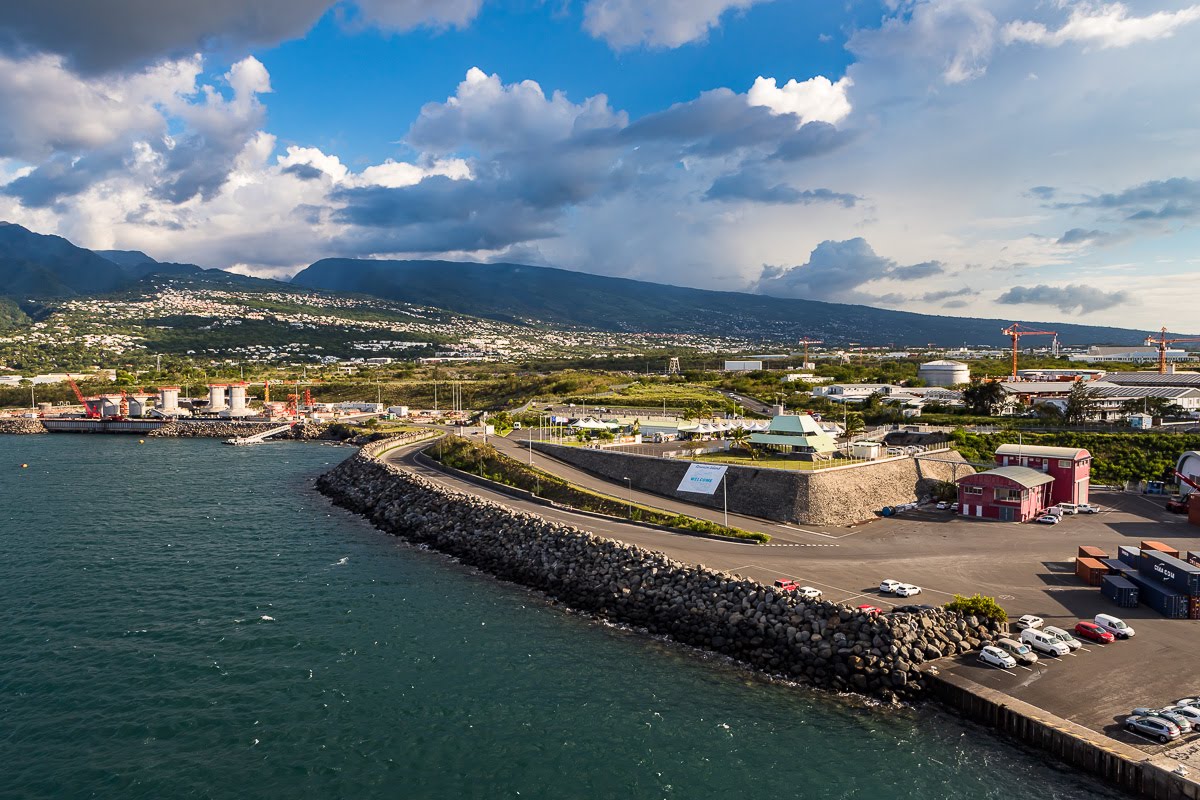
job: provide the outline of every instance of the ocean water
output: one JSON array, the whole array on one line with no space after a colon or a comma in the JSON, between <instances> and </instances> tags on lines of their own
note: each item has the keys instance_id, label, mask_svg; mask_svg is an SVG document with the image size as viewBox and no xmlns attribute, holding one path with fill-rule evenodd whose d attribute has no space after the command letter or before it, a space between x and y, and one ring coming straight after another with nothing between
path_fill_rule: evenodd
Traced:
<instances>
[{"instance_id":1,"label":"ocean water","mask_svg":"<svg viewBox=\"0 0 1200 800\"><path fill-rule=\"evenodd\" d=\"M1042 799L1108 796L1097 783L933 709L882 709L753 678L722 661L564 612L521 588L499 583L432 553L409 547L330 505L310 488L314 478L351 453L346 448L290 442L239 449L208 441L50 435L0 438L0 798L744 798L1009 798L1034 788Z\"/></svg>"}]
</instances>

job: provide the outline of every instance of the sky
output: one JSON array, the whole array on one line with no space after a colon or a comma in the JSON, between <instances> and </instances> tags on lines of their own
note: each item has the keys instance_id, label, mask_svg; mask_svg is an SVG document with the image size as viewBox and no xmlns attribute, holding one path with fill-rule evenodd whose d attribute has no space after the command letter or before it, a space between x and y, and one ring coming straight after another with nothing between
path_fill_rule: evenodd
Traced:
<instances>
[{"instance_id":1,"label":"sky","mask_svg":"<svg viewBox=\"0 0 1200 800\"><path fill-rule=\"evenodd\" d=\"M206 0L19 0L0 5L0 218L95 249L137 249L157 259L286 278L319 258L422 258L527 263L709 289L744 291L940 314L1194 330L1200 317L1200 3L1172 0L843 0Z\"/></svg>"}]
</instances>

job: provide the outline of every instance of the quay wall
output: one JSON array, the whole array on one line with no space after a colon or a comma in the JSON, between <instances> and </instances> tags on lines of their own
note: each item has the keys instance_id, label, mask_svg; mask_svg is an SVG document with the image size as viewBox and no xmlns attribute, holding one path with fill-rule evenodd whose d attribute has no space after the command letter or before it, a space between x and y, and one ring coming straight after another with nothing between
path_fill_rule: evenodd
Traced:
<instances>
[{"instance_id":1,"label":"quay wall","mask_svg":"<svg viewBox=\"0 0 1200 800\"><path fill-rule=\"evenodd\" d=\"M397 444L392 440L371 444L317 480L318 489L339 505L368 518L382 530L452 556L494 576L544 592L549 597L578 610L732 658L746 666L820 688L857 692L887 699L920 697L927 687L919 667L928 661L971 650L997 635L994 624L936 609L915 614L875 615L824 601L808 602L746 578L676 561L661 553L603 537L457 491L377 460L374 456Z\"/></svg>"},{"instance_id":2,"label":"quay wall","mask_svg":"<svg viewBox=\"0 0 1200 800\"><path fill-rule=\"evenodd\" d=\"M975 472L957 452L949 450L936 454L937 461L904 457L811 471L769 469L749 466L730 466L726 474L729 511L777 521L814 525L847 525L874 518L883 507L912 502L927 494L934 483L951 480ZM676 491L691 462L686 460L630 454L617 451L532 442L533 449L604 478L619 482L628 477L635 488L715 509L724 508L725 498L720 488L713 496Z\"/></svg>"},{"instance_id":3,"label":"quay wall","mask_svg":"<svg viewBox=\"0 0 1200 800\"><path fill-rule=\"evenodd\" d=\"M925 682L930 696L970 719L1001 731L1099 779L1107 784L1137 795L1155 800L1200 800L1200 782L1174 771L1178 763L1167 758L1148 754L1005 694L951 673L940 673L934 669L926 669Z\"/></svg>"}]
</instances>

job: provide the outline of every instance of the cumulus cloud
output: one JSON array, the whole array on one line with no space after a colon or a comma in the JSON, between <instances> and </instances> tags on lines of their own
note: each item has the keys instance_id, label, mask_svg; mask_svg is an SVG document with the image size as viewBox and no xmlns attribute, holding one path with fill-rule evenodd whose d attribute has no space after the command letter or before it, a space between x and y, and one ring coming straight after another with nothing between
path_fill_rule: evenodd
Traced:
<instances>
[{"instance_id":1,"label":"cumulus cloud","mask_svg":"<svg viewBox=\"0 0 1200 800\"><path fill-rule=\"evenodd\" d=\"M811 253L806 264L793 267L766 266L750 290L757 293L777 296L853 302L862 300L863 296L856 290L865 284L882 280L906 281L927 278L945 272L942 264L932 261L909 265L901 265L891 259L877 255L863 238L841 241L824 240Z\"/></svg>"},{"instance_id":2,"label":"cumulus cloud","mask_svg":"<svg viewBox=\"0 0 1200 800\"><path fill-rule=\"evenodd\" d=\"M1087 313L1104 310L1120 305L1131 305L1136 301L1131 293L1125 291L1107 292L1090 286L1075 284L1057 287L1041 284L1036 286L1014 286L996 298L996 303L1008 305L1040 305L1054 307L1065 313Z\"/></svg>"},{"instance_id":3,"label":"cumulus cloud","mask_svg":"<svg viewBox=\"0 0 1200 800\"><path fill-rule=\"evenodd\" d=\"M1173 36L1177 30L1200 19L1200 5L1192 5L1173 12L1161 11L1141 17L1131 16L1125 3L1080 2L1072 7L1069 18L1058 29L1052 30L1042 23L1030 21L1012 21L1004 27L1002 37L1006 43L1026 42L1055 48L1070 41L1103 48L1119 48Z\"/></svg>"},{"instance_id":4,"label":"cumulus cloud","mask_svg":"<svg viewBox=\"0 0 1200 800\"><path fill-rule=\"evenodd\" d=\"M584 28L591 36L604 40L610 47L619 50L641 46L675 48L691 42L704 39L710 30L718 26L722 15L731 10L744 10L766 0L587 0L584 10Z\"/></svg>"},{"instance_id":5,"label":"cumulus cloud","mask_svg":"<svg viewBox=\"0 0 1200 800\"><path fill-rule=\"evenodd\" d=\"M852 85L852 81L846 76L834 83L822 75L801 82L791 79L782 87L778 86L775 78L765 78L759 75L747 95L748 103L753 106L764 106L776 114L789 114L798 117L801 122L815 122L838 123L847 117L852 110L846 92Z\"/></svg>"},{"instance_id":6,"label":"cumulus cloud","mask_svg":"<svg viewBox=\"0 0 1200 800\"><path fill-rule=\"evenodd\" d=\"M1093 208L1120 212L1129 222L1181 219L1192 219L1200 216L1200 180L1183 177L1177 177L1164 180L1149 181L1118 192L1087 196L1082 201L1059 203L1057 208Z\"/></svg>"},{"instance_id":7,"label":"cumulus cloud","mask_svg":"<svg viewBox=\"0 0 1200 800\"><path fill-rule=\"evenodd\" d=\"M997 20L982 4L971 0L927 0L923 2L904 3L897 9L900 13L886 19L880 28L858 30L849 40L847 48L861 59L868 59L885 65L894 63L896 74L910 73L914 67L933 72L946 84L958 84L984 76L995 47Z\"/></svg>"}]
</instances>

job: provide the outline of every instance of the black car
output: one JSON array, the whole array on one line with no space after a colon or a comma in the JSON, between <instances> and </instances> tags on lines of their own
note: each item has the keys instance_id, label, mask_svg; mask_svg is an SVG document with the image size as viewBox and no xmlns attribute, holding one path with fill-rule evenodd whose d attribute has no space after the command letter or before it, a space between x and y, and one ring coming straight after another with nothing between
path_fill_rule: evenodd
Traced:
<instances>
[{"instance_id":1,"label":"black car","mask_svg":"<svg viewBox=\"0 0 1200 800\"><path fill-rule=\"evenodd\" d=\"M925 604L907 604L909 605L898 606L892 609L893 612L912 613L917 613L925 611L935 610L937 606Z\"/></svg>"}]
</instances>

